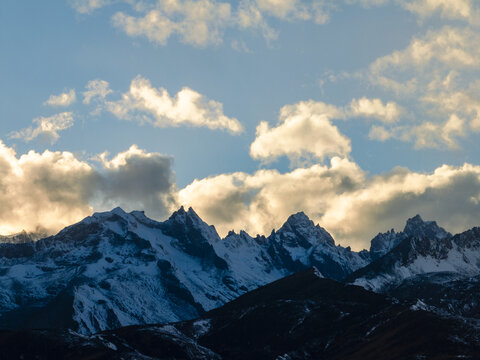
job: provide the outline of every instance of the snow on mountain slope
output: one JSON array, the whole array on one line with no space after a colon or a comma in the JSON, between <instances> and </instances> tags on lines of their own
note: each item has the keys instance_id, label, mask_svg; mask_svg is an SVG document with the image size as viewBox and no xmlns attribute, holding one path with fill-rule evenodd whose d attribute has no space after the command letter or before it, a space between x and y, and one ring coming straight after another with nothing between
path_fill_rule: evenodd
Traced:
<instances>
[{"instance_id":1,"label":"snow on mountain slope","mask_svg":"<svg viewBox=\"0 0 480 360\"><path fill-rule=\"evenodd\" d=\"M334 240L326 230L312 222L302 211L301 212L290 216L282 227L277 232L273 231L269 237L259 236L253 238L242 230L239 235L231 231L223 241L217 241L214 245L216 252L225 259L231 268L237 273L241 273L252 278L263 277L268 282L315 265L325 277L339 280L356 270L368 264L369 260L368 252L355 253L348 248L336 246Z\"/></svg>"},{"instance_id":2,"label":"snow on mountain slope","mask_svg":"<svg viewBox=\"0 0 480 360\"><path fill-rule=\"evenodd\" d=\"M325 277L339 280L343 279L347 275L369 263L369 257L368 252L364 251L359 253L351 251L349 247L345 248L336 244L330 234L323 228L313 223L302 211L289 217L287 221L273 236L276 243L280 245L280 248L286 249L294 264L298 263L302 264L301 268L308 268L314 265ZM294 268L295 272L300 269Z\"/></svg>"},{"instance_id":3,"label":"snow on mountain slope","mask_svg":"<svg viewBox=\"0 0 480 360\"><path fill-rule=\"evenodd\" d=\"M398 245L409 236L403 232L396 233L392 228L391 230L384 233L380 233L371 240L370 254L372 261L374 261L383 256Z\"/></svg>"},{"instance_id":4,"label":"snow on mountain slope","mask_svg":"<svg viewBox=\"0 0 480 360\"><path fill-rule=\"evenodd\" d=\"M436 273L419 274L406 279L398 286L388 291L388 295L397 299L405 305L414 307L418 304L423 304L426 310L435 312L441 315L453 316L474 319L477 324L480 319L480 276L468 277L458 273L446 272L434 272Z\"/></svg>"},{"instance_id":5,"label":"snow on mountain slope","mask_svg":"<svg viewBox=\"0 0 480 360\"><path fill-rule=\"evenodd\" d=\"M404 240L409 237L436 239L443 239L451 237L452 235L437 225L436 221L423 221L419 214L412 218L408 219L404 231L396 233L393 229L385 233L379 233L376 237L371 240L370 254L372 261L374 261L381 257L400 244Z\"/></svg>"},{"instance_id":6,"label":"snow on mountain slope","mask_svg":"<svg viewBox=\"0 0 480 360\"><path fill-rule=\"evenodd\" d=\"M221 305L245 292L246 288L239 289L235 284L228 281L232 276L224 261L217 257L207 237L215 233L191 211L187 213L182 209L162 224L146 218L141 212L126 213L118 208L106 213L97 213L51 237L29 244L24 244L24 251L12 252L13 245L0 247L0 254L4 256L0 261L0 310L7 320L24 319L25 327L45 324L49 321L86 333L131 324L174 321L197 316L205 311ZM57 318L52 310L51 319L45 319L49 305L58 301L67 310ZM182 221L183 237L171 237Z\"/></svg>"},{"instance_id":7,"label":"snow on mountain slope","mask_svg":"<svg viewBox=\"0 0 480 360\"><path fill-rule=\"evenodd\" d=\"M480 228L475 228L454 236L448 233L434 222L425 222L418 216L408 220L403 235L395 235L405 237L396 247L364 268L354 273L348 277L347 281L378 292L385 291L399 285L404 280L419 274L450 272L466 276L474 276L480 274Z\"/></svg>"},{"instance_id":8,"label":"snow on mountain slope","mask_svg":"<svg viewBox=\"0 0 480 360\"><path fill-rule=\"evenodd\" d=\"M298 270L315 265L325 277L339 278L366 264L368 256L335 245L330 235L322 228L316 226L302 213L291 216L282 228L267 238L259 236L254 239L244 232L229 235L222 241L214 228L202 221L192 209L185 211L182 207L163 223L152 220L139 211L128 213L119 208L103 213L96 213L50 237L34 242L15 244L0 244L0 322L3 328L39 327L56 328L70 328L81 333L89 333L134 324L163 323L194 318L233 299L246 292Z\"/></svg>"}]
</instances>

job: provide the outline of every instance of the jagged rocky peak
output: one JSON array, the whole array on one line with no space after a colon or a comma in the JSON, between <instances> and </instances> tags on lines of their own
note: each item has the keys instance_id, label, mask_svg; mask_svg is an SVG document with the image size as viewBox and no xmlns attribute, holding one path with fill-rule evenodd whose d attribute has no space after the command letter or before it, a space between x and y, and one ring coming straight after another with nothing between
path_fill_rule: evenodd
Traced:
<instances>
[{"instance_id":1,"label":"jagged rocky peak","mask_svg":"<svg viewBox=\"0 0 480 360\"><path fill-rule=\"evenodd\" d=\"M189 255L199 258L205 263L212 264L218 268L223 269L228 269L227 263L216 254L212 245L221 240L213 225L209 225L202 220L191 207L186 211L182 205L179 210L175 211L168 220L161 224L161 228L163 233L175 239L173 245Z\"/></svg>"},{"instance_id":2,"label":"jagged rocky peak","mask_svg":"<svg viewBox=\"0 0 480 360\"><path fill-rule=\"evenodd\" d=\"M227 240L230 238L239 238L244 239L253 240L253 239L246 231L242 230L239 231L239 233L236 233L235 230L230 230L227 235L223 240Z\"/></svg>"},{"instance_id":3,"label":"jagged rocky peak","mask_svg":"<svg viewBox=\"0 0 480 360\"><path fill-rule=\"evenodd\" d=\"M371 240L370 253L372 260L375 260L379 258L384 255L392 249L399 245L401 241L405 239L408 235L402 232L396 233L393 228L385 233L380 233Z\"/></svg>"},{"instance_id":4,"label":"jagged rocky peak","mask_svg":"<svg viewBox=\"0 0 480 360\"><path fill-rule=\"evenodd\" d=\"M420 238L439 239L443 239L452 237L452 235L444 229L438 226L435 221L424 221L418 214L412 218L408 219L405 227L403 232L409 236Z\"/></svg>"},{"instance_id":5,"label":"jagged rocky peak","mask_svg":"<svg viewBox=\"0 0 480 360\"><path fill-rule=\"evenodd\" d=\"M118 206L116 207L110 211L113 214L120 215L118 216L123 216L127 215L127 211L126 213L121 207Z\"/></svg>"},{"instance_id":6,"label":"jagged rocky peak","mask_svg":"<svg viewBox=\"0 0 480 360\"><path fill-rule=\"evenodd\" d=\"M182 205L178 210L173 212L169 219L170 220L182 221L186 221L187 217L193 220L198 220L202 221L198 215L196 213L192 207L189 207L187 211L186 211L184 206Z\"/></svg>"},{"instance_id":7,"label":"jagged rocky peak","mask_svg":"<svg viewBox=\"0 0 480 360\"><path fill-rule=\"evenodd\" d=\"M106 218L113 216L111 215L116 215L122 217L122 218L126 216L127 216L127 212L126 212L120 207L116 207L110 211L98 212L93 213L92 218L102 220Z\"/></svg>"},{"instance_id":8,"label":"jagged rocky peak","mask_svg":"<svg viewBox=\"0 0 480 360\"><path fill-rule=\"evenodd\" d=\"M458 234L453 237L453 241L459 246L463 248L478 249L480 248L480 227L475 227L473 228L468 230L462 233Z\"/></svg>"},{"instance_id":9,"label":"jagged rocky peak","mask_svg":"<svg viewBox=\"0 0 480 360\"><path fill-rule=\"evenodd\" d=\"M173 212L169 218L168 220L185 219L186 217L187 212L185 210L184 206L182 205L178 210Z\"/></svg>"},{"instance_id":10,"label":"jagged rocky peak","mask_svg":"<svg viewBox=\"0 0 480 360\"><path fill-rule=\"evenodd\" d=\"M392 229L384 233L380 233L371 240L370 253L371 259L375 260L381 257L400 244L404 240L407 238L413 237L422 241L433 240L445 240L450 239L452 235L442 228L434 221L424 221L421 216L417 214L417 215L407 220L404 230L401 232L396 232Z\"/></svg>"},{"instance_id":11,"label":"jagged rocky peak","mask_svg":"<svg viewBox=\"0 0 480 360\"><path fill-rule=\"evenodd\" d=\"M186 211L183 205L178 210L172 213L168 220L163 223L167 225L176 227L181 226L189 228L195 228L199 230L207 237L211 237L213 238L208 240L212 240L218 241L220 239L213 225L209 225L201 219L191 206Z\"/></svg>"},{"instance_id":12,"label":"jagged rocky peak","mask_svg":"<svg viewBox=\"0 0 480 360\"><path fill-rule=\"evenodd\" d=\"M253 246L255 243L255 241L246 231L242 230L237 234L234 230L230 230L225 238L222 239L222 243L226 244L229 247L238 248L244 246Z\"/></svg>"},{"instance_id":13,"label":"jagged rocky peak","mask_svg":"<svg viewBox=\"0 0 480 360\"><path fill-rule=\"evenodd\" d=\"M314 224L312 220L302 211L295 214L290 215L286 222L283 226L287 226L296 227L294 228L300 227L313 226Z\"/></svg>"},{"instance_id":14,"label":"jagged rocky peak","mask_svg":"<svg viewBox=\"0 0 480 360\"><path fill-rule=\"evenodd\" d=\"M284 241L287 246L294 247L300 246L305 248L322 243L334 246L335 242L329 233L323 228L318 225L315 225L313 221L303 212L298 212L298 213L291 215L280 229L274 234L273 231L271 236L276 235L280 240Z\"/></svg>"}]
</instances>

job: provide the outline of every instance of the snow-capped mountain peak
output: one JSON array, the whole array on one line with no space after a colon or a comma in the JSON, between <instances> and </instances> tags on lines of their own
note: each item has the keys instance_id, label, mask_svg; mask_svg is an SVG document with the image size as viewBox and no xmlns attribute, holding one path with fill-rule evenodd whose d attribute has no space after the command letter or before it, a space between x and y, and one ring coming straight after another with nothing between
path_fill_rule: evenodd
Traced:
<instances>
[{"instance_id":1,"label":"snow-capped mountain peak","mask_svg":"<svg viewBox=\"0 0 480 360\"><path fill-rule=\"evenodd\" d=\"M403 232L409 236L420 238L439 239L450 238L452 235L442 228L438 226L435 221L424 221L418 214L412 218L408 219L405 227Z\"/></svg>"},{"instance_id":2,"label":"snow-capped mountain peak","mask_svg":"<svg viewBox=\"0 0 480 360\"><path fill-rule=\"evenodd\" d=\"M299 227L305 227L313 225L313 221L311 221L307 215L302 211L297 213L290 215L284 225L284 226Z\"/></svg>"},{"instance_id":3,"label":"snow-capped mountain peak","mask_svg":"<svg viewBox=\"0 0 480 360\"><path fill-rule=\"evenodd\" d=\"M480 233L473 229L457 235L453 236L445 230L437 225L436 221L425 221L418 215L407 221L404 231L399 233L392 231L378 235L372 240L371 255L373 262L349 277L349 281L376 291L386 291L397 286L407 279L430 273L453 273L468 277L480 275ZM381 253L382 257L375 257L375 253Z\"/></svg>"},{"instance_id":4,"label":"snow-capped mountain peak","mask_svg":"<svg viewBox=\"0 0 480 360\"><path fill-rule=\"evenodd\" d=\"M198 226L204 226L202 225L210 226L204 222L198 215L191 206L186 211L183 205L176 211L174 211L167 221L168 221L187 224L187 222L191 222L189 223Z\"/></svg>"},{"instance_id":5,"label":"snow-capped mountain peak","mask_svg":"<svg viewBox=\"0 0 480 360\"><path fill-rule=\"evenodd\" d=\"M320 244L328 246L335 246L335 242L329 233L323 228L318 225L315 226L313 221L303 212L299 212L290 216L281 228L277 231L275 235L278 240L282 242L288 247L301 247L306 249Z\"/></svg>"},{"instance_id":6,"label":"snow-capped mountain peak","mask_svg":"<svg viewBox=\"0 0 480 360\"><path fill-rule=\"evenodd\" d=\"M424 221L419 214L407 220L406 224L403 231L397 232L393 229L384 233L380 233L371 240L370 255L373 261L381 257L399 245L403 241L408 238L415 238L421 241L432 240L436 240L448 239L453 236L440 226L434 221Z\"/></svg>"},{"instance_id":7,"label":"snow-capped mountain peak","mask_svg":"<svg viewBox=\"0 0 480 360\"><path fill-rule=\"evenodd\" d=\"M211 244L215 243L221 240L213 225L209 225L203 221L191 207L186 212L183 206L182 206L170 216L168 220L164 222L164 230L168 232L181 233L185 235L187 231L196 231L200 236L195 239L199 241L206 241ZM182 239L185 236L181 236Z\"/></svg>"}]
</instances>

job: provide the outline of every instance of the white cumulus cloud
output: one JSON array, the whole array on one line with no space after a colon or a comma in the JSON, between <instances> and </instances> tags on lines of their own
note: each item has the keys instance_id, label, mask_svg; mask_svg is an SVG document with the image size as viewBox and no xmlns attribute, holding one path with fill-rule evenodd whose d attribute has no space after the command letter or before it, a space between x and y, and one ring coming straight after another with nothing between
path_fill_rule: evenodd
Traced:
<instances>
[{"instance_id":1,"label":"white cumulus cloud","mask_svg":"<svg viewBox=\"0 0 480 360\"><path fill-rule=\"evenodd\" d=\"M325 157L338 155L347 156L351 150L350 140L346 137L331 123L331 119L343 117L343 112L335 107L321 102L308 101L286 106L281 109L278 126L271 128L268 123L263 121L257 126L255 139L250 148L250 154L254 159L267 160L272 160L282 156L287 156L294 161L311 156L322 161Z\"/></svg>"},{"instance_id":2,"label":"white cumulus cloud","mask_svg":"<svg viewBox=\"0 0 480 360\"><path fill-rule=\"evenodd\" d=\"M121 119L131 119L151 123L155 126L162 127L171 126L188 125L198 127L206 127L210 129L219 129L226 130L233 134L238 134L242 132L243 128L241 124L237 119L225 116L223 112L223 105L219 102L207 98L203 95L187 87L180 90L175 96L171 96L166 89L162 88L157 89L152 86L149 80L138 76L131 83L129 91L124 93L119 101L104 101L105 108L116 116Z\"/></svg>"},{"instance_id":3,"label":"white cumulus cloud","mask_svg":"<svg viewBox=\"0 0 480 360\"><path fill-rule=\"evenodd\" d=\"M350 105L350 115L354 117L363 117L374 118L386 123L392 123L397 121L403 112L403 109L396 103L391 101L385 104L381 100L377 98L373 99L363 97L359 99L353 99Z\"/></svg>"}]
</instances>

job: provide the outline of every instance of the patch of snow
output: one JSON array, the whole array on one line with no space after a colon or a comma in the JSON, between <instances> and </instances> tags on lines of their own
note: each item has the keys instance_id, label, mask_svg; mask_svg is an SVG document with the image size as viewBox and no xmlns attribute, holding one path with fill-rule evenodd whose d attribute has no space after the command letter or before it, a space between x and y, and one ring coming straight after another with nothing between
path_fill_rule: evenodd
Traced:
<instances>
[{"instance_id":1,"label":"patch of snow","mask_svg":"<svg viewBox=\"0 0 480 360\"><path fill-rule=\"evenodd\" d=\"M417 299L417 302L411 306L410 307L411 310L417 311L421 310L425 311L429 311L429 306L419 299Z\"/></svg>"},{"instance_id":2,"label":"patch of snow","mask_svg":"<svg viewBox=\"0 0 480 360\"><path fill-rule=\"evenodd\" d=\"M211 326L211 324L210 319L200 319L202 320L198 320L193 323L193 327L195 332L195 338L197 338L204 335L205 334L210 330Z\"/></svg>"},{"instance_id":3,"label":"patch of snow","mask_svg":"<svg viewBox=\"0 0 480 360\"><path fill-rule=\"evenodd\" d=\"M315 267L313 267L313 269L314 275L318 277L319 278L324 278L323 274Z\"/></svg>"}]
</instances>

